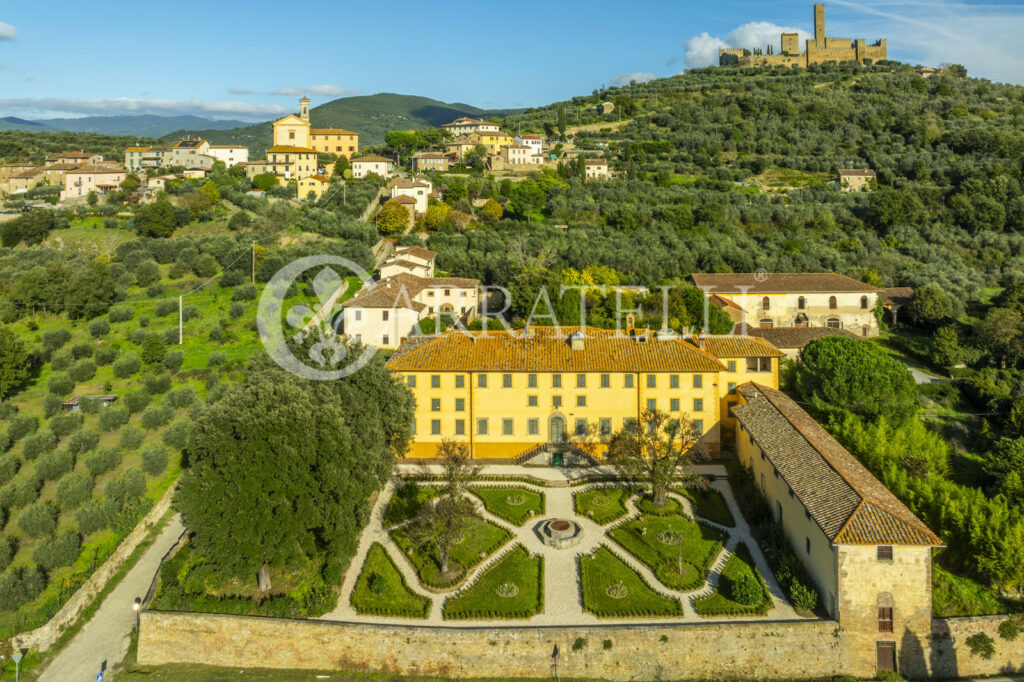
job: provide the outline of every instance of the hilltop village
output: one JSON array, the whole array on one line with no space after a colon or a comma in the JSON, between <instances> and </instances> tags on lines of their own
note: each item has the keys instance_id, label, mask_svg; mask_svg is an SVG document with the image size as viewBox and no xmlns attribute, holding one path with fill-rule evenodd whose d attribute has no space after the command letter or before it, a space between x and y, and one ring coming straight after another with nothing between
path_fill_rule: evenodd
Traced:
<instances>
[{"instance_id":1,"label":"hilltop village","mask_svg":"<svg viewBox=\"0 0 1024 682\"><path fill-rule=\"evenodd\" d=\"M503 115L452 104L429 125L374 136L303 95L296 110L258 128L82 142L24 135L0 168L0 633L1 670L53 680L132 675L364 673L455 678L707 679L948 678L1015 674L1023 670L1024 408L1024 297L1018 88L971 79L955 66L933 69L889 62L886 43L826 37L824 4L813 6L814 38L782 33L781 49L723 49L719 65L666 79L602 88L564 102Z\"/></svg>"}]
</instances>

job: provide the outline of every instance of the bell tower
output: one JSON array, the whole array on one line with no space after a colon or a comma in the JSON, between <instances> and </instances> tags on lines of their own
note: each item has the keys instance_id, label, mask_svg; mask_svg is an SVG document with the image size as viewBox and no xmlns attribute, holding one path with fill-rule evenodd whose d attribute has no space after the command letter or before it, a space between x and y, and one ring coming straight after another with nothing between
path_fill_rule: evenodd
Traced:
<instances>
[{"instance_id":1,"label":"bell tower","mask_svg":"<svg viewBox=\"0 0 1024 682\"><path fill-rule=\"evenodd\" d=\"M300 118L307 122L310 120L309 114L309 110L310 98L303 96L300 100Z\"/></svg>"},{"instance_id":2,"label":"bell tower","mask_svg":"<svg viewBox=\"0 0 1024 682\"><path fill-rule=\"evenodd\" d=\"M825 16L825 7L824 3L816 3L814 6L814 42L816 48L824 49L826 45Z\"/></svg>"}]
</instances>

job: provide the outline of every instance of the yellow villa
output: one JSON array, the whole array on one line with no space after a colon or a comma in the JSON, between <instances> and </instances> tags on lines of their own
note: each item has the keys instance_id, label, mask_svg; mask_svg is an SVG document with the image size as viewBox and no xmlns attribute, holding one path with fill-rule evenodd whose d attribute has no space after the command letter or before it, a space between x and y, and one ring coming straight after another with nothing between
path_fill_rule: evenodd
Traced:
<instances>
[{"instance_id":1,"label":"yellow villa","mask_svg":"<svg viewBox=\"0 0 1024 682\"><path fill-rule=\"evenodd\" d=\"M321 167L318 161L318 153L328 153L348 158L358 151L358 133L341 129L311 129L309 107L310 99L303 96L300 100L300 113L287 115L273 123L273 145L269 148L265 159L243 164L248 178L264 173L274 173L286 181L294 180L302 181L320 173ZM319 191L307 183L304 187L300 187L299 198L305 198L311 189Z\"/></svg>"},{"instance_id":2,"label":"yellow villa","mask_svg":"<svg viewBox=\"0 0 1024 682\"><path fill-rule=\"evenodd\" d=\"M486 147L489 154L499 154L502 148L513 144L513 139L511 135L503 131L496 131L478 131L469 134L468 139L475 145L482 145Z\"/></svg>"},{"instance_id":3,"label":"yellow villa","mask_svg":"<svg viewBox=\"0 0 1024 682\"><path fill-rule=\"evenodd\" d=\"M525 331L450 332L434 337L414 337L404 342L389 360L389 367L403 377L416 398L415 435L408 457L434 458L437 446L445 438L466 441L474 458L515 459L581 438L600 457L611 435L649 408L692 420L708 449L717 453L723 439L733 440L729 407L736 402L735 387L752 380L777 388L780 352L765 341L748 337L706 337L687 339L670 332L620 331L583 327L532 327Z\"/></svg>"},{"instance_id":4,"label":"yellow villa","mask_svg":"<svg viewBox=\"0 0 1024 682\"><path fill-rule=\"evenodd\" d=\"M330 187L330 179L321 175L313 175L298 180L297 194L299 199L307 199L311 198L319 200Z\"/></svg>"}]
</instances>

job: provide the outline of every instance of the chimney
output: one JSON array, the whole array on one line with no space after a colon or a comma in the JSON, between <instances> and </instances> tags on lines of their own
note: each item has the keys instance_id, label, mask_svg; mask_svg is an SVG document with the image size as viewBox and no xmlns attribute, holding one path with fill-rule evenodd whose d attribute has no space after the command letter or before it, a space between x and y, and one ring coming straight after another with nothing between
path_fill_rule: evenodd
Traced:
<instances>
[{"instance_id":1,"label":"chimney","mask_svg":"<svg viewBox=\"0 0 1024 682\"><path fill-rule=\"evenodd\" d=\"M636 319L634 313L628 313L625 320L626 326L626 331L627 335L632 336L635 334L635 325Z\"/></svg>"},{"instance_id":2,"label":"chimney","mask_svg":"<svg viewBox=\"0 0 1024 682\"><path fill-rule=\"evenodd\" d=\"M572 351L580 351L584 350L584 336L581 331L575 331L569 338L569 344Z\"/></svg>"}]
</instances>

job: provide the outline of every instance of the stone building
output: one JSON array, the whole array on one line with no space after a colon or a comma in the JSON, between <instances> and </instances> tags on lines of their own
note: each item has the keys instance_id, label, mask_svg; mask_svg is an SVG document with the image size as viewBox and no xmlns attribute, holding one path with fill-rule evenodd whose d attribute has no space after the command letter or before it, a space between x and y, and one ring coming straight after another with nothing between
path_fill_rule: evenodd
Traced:
<instances>
[{"instance_id":1,"label":"stone building","mask_svg":"<svg viewBox=\"0 0 1024 682\"><path fill-rule=\"evenodd\" d=\"M765 340L783 352L788 359L795 361L799 360L800 352L812 341L834 335L846 336L852 338L860 338L847 330L827 327L781 327L763 328L755 327L745 330L748 335Z\"/></svg>"},{"instance_id":2,"label":"stone building","mask_svg":"<svg viewBox=\"0 0 1024 682\"><path fill-rule=\"evenodd\" d=\"M877 176L875 171L868 168L862 169L838 169L838 181L841 191L846 192L851 192L868 191L872 189L876 181Z\"/></svg>"},{"instance_id":3,"label":"stone building","mask_svg":"<svg viewBox=\"0 0 1024 682\"><path fill-rule=\"evenodd\" d=\"M712 302L724 308L731 302L743 310L738 325L761 328L782 327L827 327L847 330L864 337L877 336L879 329L875 312L880 289L837 273L708 273L690 275L694 284L712 298Z\"/></svg>"},{"instance_id":4,"label":"stone building","mask_svg":"<svg viewBox=\"0 0 1024 682\"><path fill-rule=\"evenodd\" d=\"M931 611L932 548L944 546L940 539L796 403L775 388L750 382L738 387L739 404L731 410L738 423L736 450L739 461L750 470L793 549L817 585L829 615L839 622L839 634L844 639L845 670L898 670L907 677L927 673L921 653L932 630Z\"/></svg>"},{"instance_id":5,"label":"stone building","mask_svg":"<svg viewBox=\"0 0 1024 682\"><path fill-rule=\"evenodd\" d=\"M795 33L781 33L780 40L782 49L780 54L755 54L754 50L731 48L719 49L719 62L721 66L731 65L746 66L771 66L780 65L805 67L809 65L828 62L856 61L862 63L871 63L887 59L887 41L883 38L869 45L864 39L856 39L827 37L825 25L825 3L816 3L814 7L814 37L806 41L805 51L799 52L799 35Z\"/></svg>"}]
</instances>

